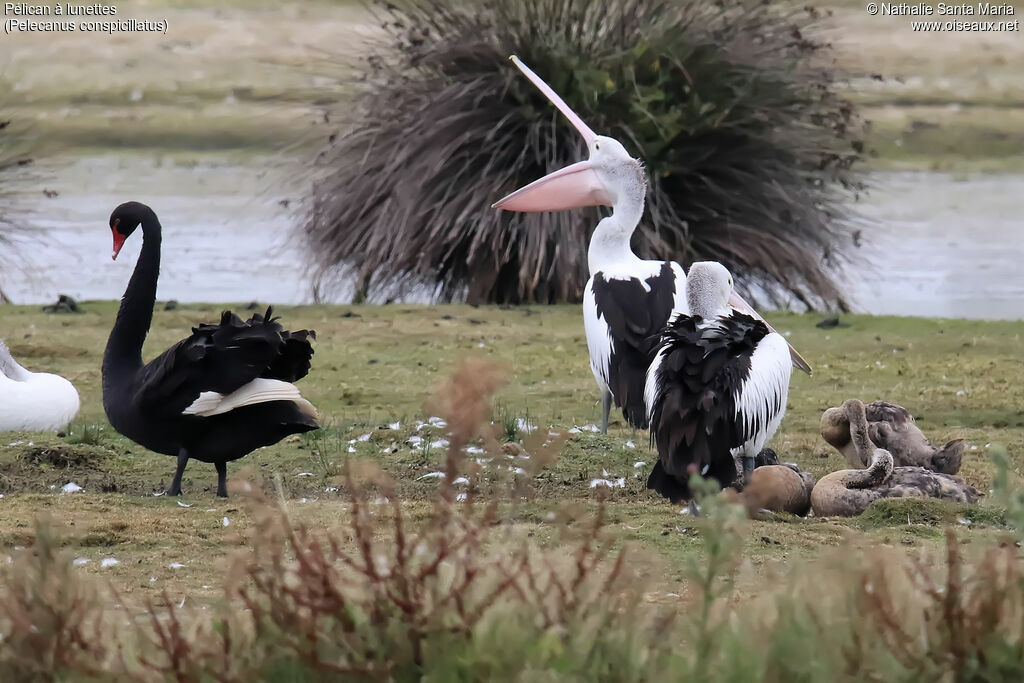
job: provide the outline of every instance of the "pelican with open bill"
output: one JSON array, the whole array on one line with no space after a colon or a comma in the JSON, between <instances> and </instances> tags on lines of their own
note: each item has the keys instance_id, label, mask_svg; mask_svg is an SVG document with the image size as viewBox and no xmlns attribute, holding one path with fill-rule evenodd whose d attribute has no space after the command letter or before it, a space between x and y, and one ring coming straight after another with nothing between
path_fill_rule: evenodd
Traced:
<instances>
[{"instance_id":1,"label":"pelican with open bill","mask_svg":"<svg viewBox=\"0 0 1024 683\"><path fill-rule=\"evenodd\" d=\"M685 289L686 273L675 261L643 260L635 255L629 244L643 214L647 185L642 161L632 158L621 143L612 138L596 134L549 86L516 56L510 59L563 114L584 139L589 150L589 158L553 172L512 193L494 204L492 208L521 212L556 211L588 206L611 206L612 214L601 220L592 234L588 251L589 280L584 291L584 321L592 371L603 394L602 432L606 432L611 402L622 409L625 419L632 425L643 430L648 424L644 395L646 375L658 337L673 313L689 314ZM728 305L767 324L746 301L733 291ZM790 345L792 364L809 375L812 369Z\"/></svg>"}]
</instances>

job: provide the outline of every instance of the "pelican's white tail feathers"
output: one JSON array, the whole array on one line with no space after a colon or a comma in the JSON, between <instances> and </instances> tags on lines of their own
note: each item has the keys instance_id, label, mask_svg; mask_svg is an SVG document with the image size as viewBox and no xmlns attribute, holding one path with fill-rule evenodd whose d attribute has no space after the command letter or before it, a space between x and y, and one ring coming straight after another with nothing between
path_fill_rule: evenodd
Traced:
<instances>
[{"instance_id":1,"label":"pelican's white tail feathers","mask_svg":"<svg viewBox=\"0 0 1024 683\"><path fill-rule=\"evenodd\" d=\"M211 391L201 392L198 398L184 410L182 414L208 417L226 413L242 406L274 401L293 401L301 411L314 419L318 418L317 411L311 403L301 396L299 389L293 384L279 380L259 378L244 385L235 391L226 395Z\"/></svg>"}]
</instances>

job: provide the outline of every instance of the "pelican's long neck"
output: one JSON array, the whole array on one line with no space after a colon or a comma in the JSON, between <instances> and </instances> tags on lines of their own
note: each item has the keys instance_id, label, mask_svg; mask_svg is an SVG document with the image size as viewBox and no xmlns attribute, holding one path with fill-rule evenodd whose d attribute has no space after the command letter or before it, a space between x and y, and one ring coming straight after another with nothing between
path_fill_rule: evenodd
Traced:
<instances>
[{"instance_id":1,"label":"pelican's long neck","mask_svg":"<svg viewBox=\"0 0 1024 683\"><path fill-rule=\"evenodd\" d=\"M613 206L612 214L600 221L591 238L588 251L588 266L591 275L602 270L607 270L616 266L623 267L642 262L633 252L630 246L631 237L642 216L644 208L644 186L632 187L621 193Z\"/></svg>"},{"instance_id":2,"label":"pelican's long neck","mask_svg":"<svg viewBox=\"0 0 1024 683\"><path fill-rule=\"evenodd\" d=\"M121 371L133 371L142 366L142 348L152 321L159 272L162 230L155 213L149 210L145 215L141 224L143 243L140 255L124 295L104 354L103 369L104 376Z\"/></svg>"}]
</instances>

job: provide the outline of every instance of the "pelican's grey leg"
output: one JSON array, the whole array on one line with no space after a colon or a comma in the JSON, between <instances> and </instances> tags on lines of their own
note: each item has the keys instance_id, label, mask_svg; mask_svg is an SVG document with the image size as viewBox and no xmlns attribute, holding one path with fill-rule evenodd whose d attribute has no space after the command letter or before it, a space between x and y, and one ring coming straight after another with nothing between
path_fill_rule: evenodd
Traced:
<instances>
[{"instance_id":1,"label":"pelican's grey leg","mask_svg":"<svg viewBox=\"0 0 1024 683\"><path fill-rule=\"evenodd\" d=\"M751 474L755 468L755 457L743 456L741 457L742 464L742 481L744 485L749 483Z\"/></svg>"},{"instance_id":2,"label":"pelican's grey leg","mask_svg":"<svg viewBox=\"0 0 1024 683\"><path fill-rule=\"evenodd\" d=\"M610 390L606 390L603 396L602 403L602 413L601 434L607 434L607 430L610 411L612 403L612 396Z\"/></svg>"}]
</instances>

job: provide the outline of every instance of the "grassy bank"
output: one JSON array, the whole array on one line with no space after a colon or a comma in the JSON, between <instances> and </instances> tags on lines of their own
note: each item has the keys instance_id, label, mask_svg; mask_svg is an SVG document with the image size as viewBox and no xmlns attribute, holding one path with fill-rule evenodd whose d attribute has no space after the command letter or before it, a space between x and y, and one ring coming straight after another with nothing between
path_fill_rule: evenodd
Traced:
<instances>
[{"instance_id":1,"label":"grassy bank","mask_svg":"<svg viewBox=\"0 0 1024 683\"><path fill-rule=\"evenodd\" d=\"M344 519L350 509L343 479L345 462L368 459L396 479L396 492L415 518L437 486L448 439L428 401L462 358L478 357L497 363L508 380L494 398L498 454L481 455L475 485L482 495L498 494L520 479L531 479L518 505L506 509L515 528L545 544L558 538L549 514L565 507L586 509L597 493L593 479L623 480L608 496L609 527L617 542L634 541L676 566L699 548L698 538L680 511L649 494L642 486L654 458L644 435L627 428L617 415L607 437L590 431L599 419L598 394L588 366L580 313L576 306L520 308L384 306L316 306L279 309L287 326L318 330L312 373L300 384L324 417L322 431L267 448L229 465L229 481L251 481L266 491L282 490L296 518L321 529ZM237 534L250 528L253 513L243 501L214 499L214 468L193 462L186 472L182 502L153 496L169 483L174 460L144 450L109 430L102 412L99 365L117 303L84 302L82 314L47 314L34 307L4 307L0 313L0 333L18 359L33 370L59 372L73 381L82 395L82 410L66 436L21 433L5 434L0 445L0 540L9 549L32 543L34 517L43 512L64 525L72 553L86 561L81 570L111 579L130 602L166 589L198 599L212 599L220 592L218 579ZM1008 448L1013 471L1024 469L1024 389L1020 385L1022 346L1019 323L844 316L840 328L820 329L817 316L778 314L769 317L814 366L814 377L794 374L787 416L772 445L784 460L794 461L819 476L845 465L816 432L821 411L850 397L891 400L910 408L933 443L963 436L970 443L961 474L982 491L991 488L990 444ZM941 540L943 524L954 523L979 542L1005 534L999 510L986 501L977 510L920 507L854 521L754 522L744 533L747 558L740 584L751 586L798 557L814 558L844 543L884 542L907 548L930 547ZM156 313L146 358L189 333L193 324L218 318L221 306L188 305ZM680 590L680 576L669 571L648 586L655 601ZM69 481L85 488L83 493L60 494ZM104 557L118 558L119 565L101 568ZM567 432L565 441L549 436L551 430Z\"/></svg>"},{"instance_id":2,"label":"grassy bank","mask_svg":"<svg viewBox=\"0 0 1024 683\"><path fill-rule=\"evenodd\" d=\"M307 151L335 131L322 120L323 110L336 107L345 94L336 86L336 54L358 49L358 36L376 28L358 2L314 2L276 6L268 4L218 6L216 10L189 2L137 1L118 4L119 16L169 21L167 35L123 34L114 49L111 43L83 33L63 34L51 42L38 35L13 34L4 41L9 49L2 76L15 87L5 104L6 117L32 120L39 151L55 151L62 154L138 150L148 153L189 151L193 154L249 150L260 154L292 148ZM821 35L835 46L837 58L852 74L848 92L875 124L867 142L878 154L871 163L879 168L1021 171L1024 155L1015 140L1024 104L1024 84L1016 69L1024 55L1019 33L914 33L909 17L871 17L860 2L838 0L822 4Z\"/></svg>"}]
</instances>

